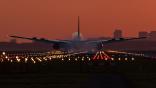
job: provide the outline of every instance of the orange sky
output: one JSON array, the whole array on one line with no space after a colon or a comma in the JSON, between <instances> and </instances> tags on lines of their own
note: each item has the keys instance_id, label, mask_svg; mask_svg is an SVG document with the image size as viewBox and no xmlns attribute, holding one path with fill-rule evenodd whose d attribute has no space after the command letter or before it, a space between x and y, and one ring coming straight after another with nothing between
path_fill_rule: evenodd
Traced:
<instances>
[{"instance_id":1,"label":"orange sky","mask_svg":"<svg viewBox=\"0 0 156 88\"><path fill-rule=\"evenodd\" d=\"M112 36L112 32L113 32L115 28L119 28L123 29L124 33L124 36L137 36L137 32L140 31L147 31L156 30L156 0L0 0L0 41L8 40L9 38L6 36L13 34L23 36L28 36L32 37L33 36L42 37L50 39L67 39L71 37L72 33L76 31L77 29L77 17L79 14L80 18L80 25L81 31L84 37L93 37L108 36Z\"/></svg>"}]
</instances>

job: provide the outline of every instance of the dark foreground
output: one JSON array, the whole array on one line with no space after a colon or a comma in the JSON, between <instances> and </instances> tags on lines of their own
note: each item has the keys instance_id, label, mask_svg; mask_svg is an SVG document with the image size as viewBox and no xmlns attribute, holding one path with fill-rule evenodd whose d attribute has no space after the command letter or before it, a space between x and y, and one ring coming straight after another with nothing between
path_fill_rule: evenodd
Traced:
<instances>
[{"instance_id":1,"label":"dark foreground","mask_svg":"<svg viewBox=\"0 0 156 88\"><path fill-rule=\"evenodd\" d=\"M131 84L132 86L131 82L127 81L129 80L125 78L118 74L114 74L98 73L48 73L46 74L18 74L6 75L4 74L0 76L0 82L1 88L130 88Z\"/></svg>"},{"instance_id":2,"label":"dark foreground","mask_svg":"<svg viewBox=\"0 0 156 88\"><path fill-rule=\"evenodd\" d=\"M156 88L156 69L155 71L156 63L155 61L145 59L145 60L136 61L132 62L115 62L97 61L93 63L86 64L86 63L79 62L75 63L67 63L69 62L63 63L58 62L50 63L30 64L16 63L12 64L4 63L0 65L0 73L1 71L0 78L0 88Z\"/></svg>"}]
</instances>

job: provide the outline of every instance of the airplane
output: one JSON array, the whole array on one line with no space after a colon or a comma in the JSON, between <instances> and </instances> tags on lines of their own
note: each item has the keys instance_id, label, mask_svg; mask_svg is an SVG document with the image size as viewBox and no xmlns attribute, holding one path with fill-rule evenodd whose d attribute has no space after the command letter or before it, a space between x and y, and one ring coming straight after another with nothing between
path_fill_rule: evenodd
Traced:
<instances>
[{"instance_id":1,"label":"airplane","mask_svg":"<svg viewBox=\"0 0 156 88\"><path fill-rule=\"evenodd\" d=\"M60 49L62 48L66 50L67 51L71 50L82 51L83 48L84 50L86 46L91 46L96 47L97 50L99 50L103 48L103 45L112 43L116 42L120 42L132 40L143 39L147 37L135 38L127 38L129 39L121 38L115 38L108 40L97 40L99 39L95 40L82 40L80 32L80 20L78 15L78 28L76 33L77 33L75 38L71 40L50 40L42 38L39 38L41 39L35 37L31 38L27 37L14 36L10 36L10 37L24 39L35 41L40 42L46 43L53 44L53 49Z\"/></svg>"}]
</instances>

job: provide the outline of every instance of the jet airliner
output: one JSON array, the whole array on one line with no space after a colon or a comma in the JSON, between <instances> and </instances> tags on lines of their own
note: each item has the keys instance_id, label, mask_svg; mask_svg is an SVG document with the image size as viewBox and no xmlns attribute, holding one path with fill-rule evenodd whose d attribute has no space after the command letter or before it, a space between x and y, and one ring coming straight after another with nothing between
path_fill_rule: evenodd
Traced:
<instances>
[{"instance_id":1,"label":"jet airliner","mask_svg":"<svg viewBox=\"0 0 156 88\"><path fill-rule=\"evenodd\" d=\"M71 49L75 50L84 49L86 46L93 46L97 48L95 49L101 49L105 43L106 44L117 42L120 42L132 40L141 39L145 38L146 37L138 38L128 38L130 39L121 38L115 39L115 38L108 40L82 40L80 32L80 20L78 15L78 28L74 39L72 40L51 40L40 38L40 39L35 37L33 38L25 37L15 36L11 36L9 37L24 39L35 41L46 43L53 44L53 48L55 49L59 49L64 48L66 50L71 50ZM84 45L85 47L83 47Z\"/></svg>"}]
</instances>

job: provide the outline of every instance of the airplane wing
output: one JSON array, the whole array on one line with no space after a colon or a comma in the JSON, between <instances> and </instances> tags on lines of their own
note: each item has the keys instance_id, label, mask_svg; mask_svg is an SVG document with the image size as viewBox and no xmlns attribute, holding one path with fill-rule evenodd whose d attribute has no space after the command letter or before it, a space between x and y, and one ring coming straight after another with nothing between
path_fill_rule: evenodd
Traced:
<instances>
[{"instance_id":1,"label":"airplane wing","mask_svg":"<svg viewBox=\"0 0 156 88\"><path fill-rule=\"evenodd\" d=\"M65 44L70 43L70 41L64 40L48 40L43 38L39 39L35 37L33 38L24 37L16 36L11 36L9 37L17 38L30 40L35 41L46 43L61 43Z\"/></svg>"},{"instance_id":2,"label":"airplane wing","mask_svg":"<svg viewBox=\"0 0 156 88\"><path fill-rule=\"evenodd\" d=\"M99 40L89 41L86 43L101 43L106 44L118 42L122 42L126 41L133 40L145 39L147 37L142 37L140 38L127 38L129 39L121 38L116 39L104 40Z\"/></svg>"}]
</instances>

